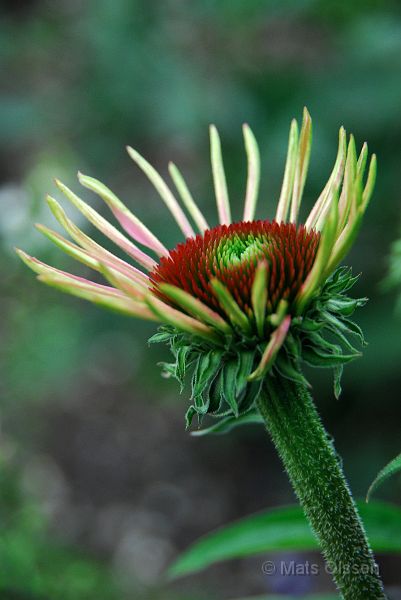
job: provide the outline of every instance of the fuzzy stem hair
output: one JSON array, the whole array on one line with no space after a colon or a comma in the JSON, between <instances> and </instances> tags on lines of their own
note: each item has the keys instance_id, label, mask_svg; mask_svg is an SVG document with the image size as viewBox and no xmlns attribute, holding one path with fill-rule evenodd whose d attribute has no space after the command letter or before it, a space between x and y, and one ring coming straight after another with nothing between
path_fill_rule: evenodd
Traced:
<instances>
[{"instance_id":1,"label":"fuzzy stem hair","mask_svg":"<svg viewBox=\"0 0 401 600\"><path fill-rule=\"evenodd\" d=\"M267 377L258 400L258 407L271 437L280 456L307 518L318 540L330 571L344 600L386 600L376 564L361 520L332 443L326 433L309 392L303 385L278 377Z\"/></svg>"}]
</instances>

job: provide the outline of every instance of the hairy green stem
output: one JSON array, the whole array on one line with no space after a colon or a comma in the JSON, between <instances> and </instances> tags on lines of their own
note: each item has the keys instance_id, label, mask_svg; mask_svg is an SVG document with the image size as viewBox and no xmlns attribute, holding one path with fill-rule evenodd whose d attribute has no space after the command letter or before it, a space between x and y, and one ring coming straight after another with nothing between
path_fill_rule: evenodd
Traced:
<instances>
[{"instance_id":1,"label":"hairy green stem","mask_svg":"<svg viewBox=\"0 0 401 600\"><path fill-rule=\"evenodd\" d=\"M326 433L309 392L304 386L282 378L268 377L258 401L258 407L281 458L308 520L319 542L330 571L344 600L386 600L376 564L354 502L332 443Z\"/></svg>"}]
</instances>

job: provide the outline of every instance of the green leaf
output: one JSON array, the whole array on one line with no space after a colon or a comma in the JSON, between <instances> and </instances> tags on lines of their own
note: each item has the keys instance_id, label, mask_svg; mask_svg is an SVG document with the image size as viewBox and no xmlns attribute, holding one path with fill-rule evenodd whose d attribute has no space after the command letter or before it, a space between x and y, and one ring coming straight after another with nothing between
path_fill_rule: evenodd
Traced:
<instances>
[{"instance_id":1,"label":"green leaf","mask_svg":"<svg viewBox=\"0 0 401 600\"><path fill-rule=\"evenodd\" d=\"M191 346L182 346L177 349L176 354L176 375L175 375L181 386L181 391L183 390L185 374L186 374L186 370L190 364L188 357L191 352Z\"/></svg>"},{"instance_id":2,"label":"green leaf","mask_svg":"<svg viewBox=\"0 0 401 600\"><path fill-rule=\"evenodd\" d=\"M253 369L254 357L254 351L244 351L239 352L238 356L239 364L239 369L235 383L236 387L236 391L237 397L240 397L246 387L248 383L248 377L251 373Z\"/></svg>"},{"instance_id":3,"label":"green leaf","mask_svg":"<svg viewBox=\"0 0 401 600\"><path fill-rule=\"evenodd\" d=\"M263 424L264 422L263 418L258 411L251 411L238 417L230 416L221 420L217 423L207 428L196 431L192 431L190 435L199 437L211 434L224 434L229 432L240 425L255 424Z\"/></svg>"},{"instance_id":4,"label":"green leaf","mask_svg":"<svg viewBox=\"0 0 401 600\"><path fill-rule=\"evenodd\" d=\"M169 332L158 332L150 337L148 341L149 344L156 343L165 343L169 342L172 334Z\"/></svg>"},{"instance_id":5,"label":"green leaf","mask_svg":"<svg viewBox=\"0 0 401 600\"><path fill-rule=\"evenodd\" d=\"M237 356L234 359L226 363L223 368L221 376L222 378L222 389L224 397L229 406L234 414L237 418L239 413L238 406L236 390L236 382L238 377L239 361Z\"/></svg>"},{"instance_id":6,"label":"green leaf","mask_svg":"<svg viewBox=\"0 0 401 600\"><path fill-rule=\"evenodd\" d=\"M349 362L359 356L361 355L356 354L348 355L337 353L329 354L319 351L315 348L309 347L304 347L302 351L302 359L308 364L312 366L326 368L332 368L344 363Z\"/></svg>"},{"instance_id":7,"label":"green leaf","mask_svg":"<svg viewBox=\"0 0 401 600\"><path fill-rule=\"evenodd\" d=\"M197 413L203 416L207 412L209 405L209 393L210 387L221 365L221 353L216 350L210 350L209 352L199 354L195 367L192 379L192 392L191 399L194 403L194 407Z\"/></svg>"},{"instance_id":8,"label":"green leaf","mask_svg":"<svg viewBox=\"0 0 401 600\"><path fill-rule=\"evenodd\" d=\"M401 471L401 454L400 454L391 461L380 471L375 479L372 483L367 493L366 501L368 502L373 492L385 481L390 477L397 473Z\"/></svg>"},{"instance_id":9,"label":"green leaf","mask_svg":"<svg viewBox=\"0 0 401 600\"><path fill-rule=\"evenodd\" d=\"M251 556L268 552L289 551L303 551L318 550L318 545L302 511L297 505L272 509L251 515L208 534L193 544L169 569L169 575L174 578L199 571L217 562L231 559ZM368 505L364 502L359 502L358 507L367 530L371 545L376 552L390 552L401 553L401 508L391 504L380 502L374 502Z\"/></svg>"}]
</instances>

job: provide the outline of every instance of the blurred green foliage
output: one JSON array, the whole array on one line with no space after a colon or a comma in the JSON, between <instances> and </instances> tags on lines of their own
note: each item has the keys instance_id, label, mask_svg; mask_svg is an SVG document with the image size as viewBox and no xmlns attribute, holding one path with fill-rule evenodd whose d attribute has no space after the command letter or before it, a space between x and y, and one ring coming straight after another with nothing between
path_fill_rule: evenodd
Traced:
<instances>
[{"instance_id":1,"label":"blurred green foliage","mask_svg":"<svg viewBox=\"0 0 401 600\"><path fill-rule=\"evenodd\" d=\"M75 600L79 598L113 600L121 597L121 592L113 582L111 576L105 567L84 556L70 550L61 543L51 539L46 531L45 520L39 509L30 498L25 497L19 486L15 467L3 460L0 464L0 517L2 524L0 544L0 593L2 598L7 599L33 600L58 599Z\"/></svg>"},{"instance_id":2,"label":"blurred green foliage","mask_svg":"<svg viewBox=\"0 0 401 600\"><path fill-rule=\"evenodd\" d=\"M221 131L230 192L237 219L244 192L245 166L240 127L247 120L256 133L262 152L262 195L258 215L271 217L281 180L289 122L307 105L314 120L315 130L310 182L304 200L308 206L325 181L336 152L336 134L341 123L355 134L359 147L366 138L372 151L378 153L379 173L376 193L358 242L348 262L363 273L358 292L372 300L360 316L370 344L363 359L346 371L343 402L332 405L328 380L316 378L315 384L328 416L341 433L352 481L363 494L377 469L399 451L400 418L399 321L393 312L394 298L378 289L386 271L390 243L398 236L400 223L401 103L401 4L397 1L277 0L211 0L148 2L141 0L38 1L3 2L0 8L0 69L3 77L0 98L1 311L2 411L3 426L20 454L47 452L47 412L85 395L129 397L143 389L155 404L175 403L176 387L160 380L154 364L163 358L162 350L145 347L153 326L119 318L39 286L12 254L15 244L62 268L73 266L34 231L31 224L37 220L55 227L42 199L56 175L76 189L75 172L80 169L105 181L171 246L180 237L151 189L125 155L124 146L131 143L165 173L170 157L182 168L207 217L214 222L206 126L213 121ZM15 490L2 502L3 522L7 519L8 580L3 584L12 588L26 569L24 590L43 597L58 598L53 582L62 569L71 598L113 598L113 590L95 565L67 551L41 545L43 522L20 508L17 472L12 483L1 487ZM355 447L355 419L359 420L360 445ZM35 564L48 563L40 578ZM93 402L85 411L96 413ZM391 497L399 500L399 487ZM51 551L53 562L45 561Z\"/></svg>"}]
</instances>

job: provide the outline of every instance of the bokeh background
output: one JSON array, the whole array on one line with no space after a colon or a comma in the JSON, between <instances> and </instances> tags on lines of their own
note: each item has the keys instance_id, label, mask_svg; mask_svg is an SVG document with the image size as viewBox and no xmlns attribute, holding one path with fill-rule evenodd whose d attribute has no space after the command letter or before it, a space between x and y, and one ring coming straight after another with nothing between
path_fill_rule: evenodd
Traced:
<instances>
[{"instance_id":1,"label":"bokeh background","mask_svg":"<svg viewBox=\"0 0 401 600\"><path fill-rule=\"evenodd\" d=\"M260 509L295 501L273 448L260 428L248 427L222 438L196 439L184 432L185 391L180 397L176 382L162 380L156 363L168 357L166 348L146 345L154 326L107 313L38 284L16 257L12 247L20 246L50 263L82 272L31 227L36 220L56 228L43 199L46 192L56 193L51 179L56 175L77 190L77 169L104 180L171 246L179 240L178 231L151 187L123 150L131 143L165 174L169 158L179 164L207 216L214 214L207 131L208 123L215 122L221 133L234 214L239 217L244 190L245 166L241 124L249 121L261 145L263 174L259 216L272 217L282 175L290 119L308 106L315 123L310 177L304 198L308 208L327 177L336 152L338 130L341 124L378 154L379 172L376 193L358 241L348 260L362 276L355 293L371 300L358 316L369 342L362 358L346 369L342 399L334 401L330 373L312 374L318 406L340 452L355 495L363 496L376 471L401 450L400 318L394 312L395 294L380 287L386 273L391 242L401 233L401 5L397 0L340 2L335 0L209 0L149 2L142 0L2 0L0 11L0 123L1 347L0 588L3 599L64 599L215 600L269 592L292 593L332 589L329 579L279 580L262 575L263 557L214 567L203 574L172 584L165 581L164 572L175 556L200 535L228 521ZM400 585L401 557L380 557L386 584ZM401 505L401 480L394 479L379 494ZM69 207L69 212L82 227L87 227Z\"/></svg>"}]
</instances>

